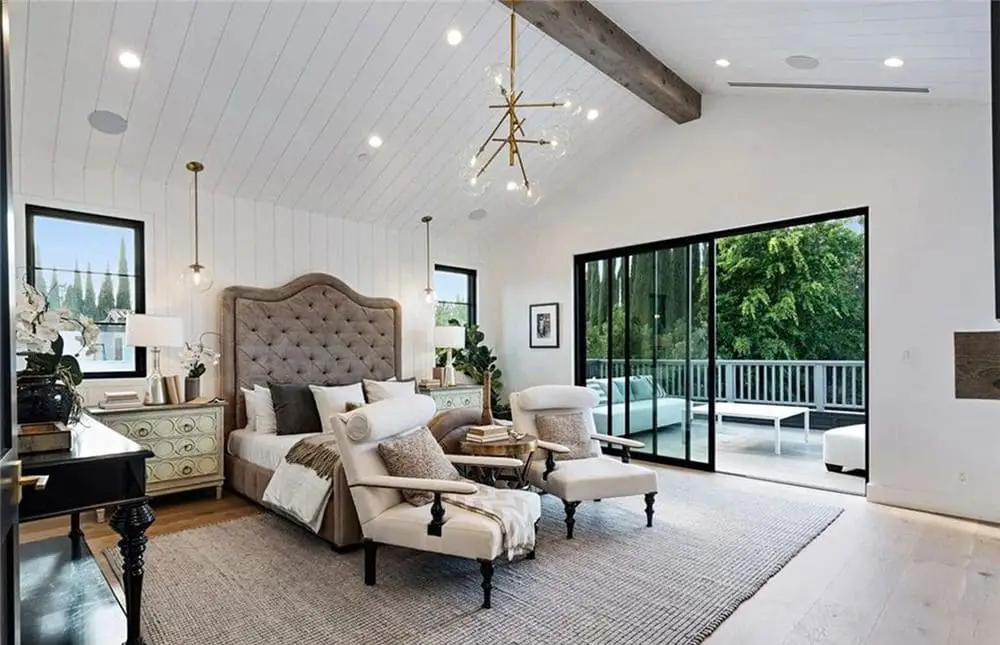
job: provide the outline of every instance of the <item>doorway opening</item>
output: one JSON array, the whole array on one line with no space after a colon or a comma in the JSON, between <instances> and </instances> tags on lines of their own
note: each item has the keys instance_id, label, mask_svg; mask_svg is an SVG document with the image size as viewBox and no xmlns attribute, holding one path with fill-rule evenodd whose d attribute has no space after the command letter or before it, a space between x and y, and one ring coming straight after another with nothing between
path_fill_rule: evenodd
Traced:
<instances>
[{"instance_id":1,"label":"doorway opening","mask_svg":"<svg viewBox=\"0 0 1000 645\"><path fill-rule=\"evenodd\" d=\"M636 455L653 461L864 495L867 477L867 275L867 209L858 209L576 256L576 382L597 391L600 401L593 413L597 431L633 438L646 444Z\"/></svg>"}]
</instances>

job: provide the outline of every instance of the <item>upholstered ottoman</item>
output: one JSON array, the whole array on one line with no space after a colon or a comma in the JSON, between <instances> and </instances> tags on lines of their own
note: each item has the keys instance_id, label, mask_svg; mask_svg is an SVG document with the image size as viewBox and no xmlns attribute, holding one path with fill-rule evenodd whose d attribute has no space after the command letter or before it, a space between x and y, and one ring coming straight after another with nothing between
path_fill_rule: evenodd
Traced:
<instances>
[{"instance_id":1,"label":"upholstered ottoman","mask_svg":"<svg viewBox=\"0 0 1000 645\"><path fill-rule=\"evenodd\" d=\"M823 434L823 457L827 470L834 472L843 472L866 469L866 428L864 424L855 425L830 429Z\"/></svg>"}]
</instances>

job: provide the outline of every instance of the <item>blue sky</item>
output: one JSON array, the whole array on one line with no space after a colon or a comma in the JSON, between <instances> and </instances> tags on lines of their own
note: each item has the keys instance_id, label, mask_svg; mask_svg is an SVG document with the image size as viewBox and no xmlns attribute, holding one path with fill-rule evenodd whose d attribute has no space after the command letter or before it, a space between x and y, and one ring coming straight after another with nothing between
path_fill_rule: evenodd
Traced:
<instances>
[{"instance_id":1,"label":"blue sky","mask_svg":"<svg viewBox=\"0 0 1000 645\"><path fill-rule=\"evenodd\" d=\"M135 271L134 245L134 234L132 230L98 224L72 221L41 216L34 217L34 237L38 255L35 259L36 266L72 271L74 267L74 261L78 261L80 270L85 271L89 262L95 273L103 273L110 262L112 273L117 272L118 256L121 240L125 240L127 258L130 273ZM50 276L46 270L46 280Z\"/></svg>"}]
</instances>

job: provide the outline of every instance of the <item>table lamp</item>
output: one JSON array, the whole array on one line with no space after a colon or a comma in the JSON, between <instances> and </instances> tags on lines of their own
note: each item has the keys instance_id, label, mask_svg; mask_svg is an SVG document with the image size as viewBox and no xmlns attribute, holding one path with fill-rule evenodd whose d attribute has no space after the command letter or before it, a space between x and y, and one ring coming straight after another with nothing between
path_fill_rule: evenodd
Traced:
<instances>
[{"instance_id":1,"label":"table lamp","mask_svg":"<svg viewBox=\"0 0 1000 645\"><path fill-rule=\"evenodd\" d=\"M455 369L453 363L452 349L460 349L465 347L466 331L464 327L458 326L440 326L434 328L434 339L435 347L440 348L447 348L447 360L444 373L444 386L449 387L455 385Z\"/></svg>"},{"instance_id":2,"label":"table lamp","mask_svg":"<svg viewBox=\"0 0 1000 645\"><path fill-rule=\"evenodd\" d=\"M147 375L144 401L145 405L162 405L167 403L160 365L160 348L165 347L182 347L184 343L183 322L180 317L133 314L126 319L126 345L133 347L148 348L152 356L152 366Z\"/></svg>"}]
</instances>

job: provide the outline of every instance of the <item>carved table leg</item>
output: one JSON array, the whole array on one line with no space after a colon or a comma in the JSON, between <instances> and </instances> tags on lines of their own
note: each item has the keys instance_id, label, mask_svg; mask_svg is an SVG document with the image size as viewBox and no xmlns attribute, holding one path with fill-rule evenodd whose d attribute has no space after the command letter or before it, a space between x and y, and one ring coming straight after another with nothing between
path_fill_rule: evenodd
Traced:
<instances>
[{"instance_id":1,"label":"carved table leg","mask_svg":"<svg viewBox=\"0 0 1000 645\"><path fill-rule=\"evenodd\" d=\"M144 553L147 541L145 532L155 520L155 515L147 500L142 502L118 506L110 520L110 525L122 538L118 544L123 560L123 587L126 601L127 637L124 645L143 645L140 629L142 585L144 572Z\"/></svg>"}]
</instances>

